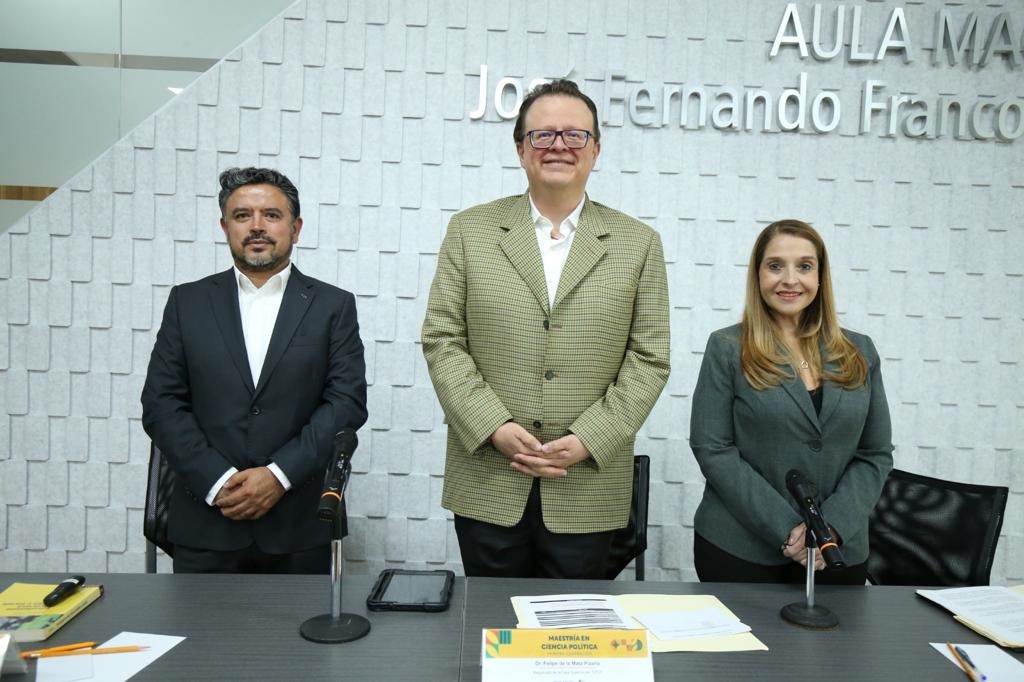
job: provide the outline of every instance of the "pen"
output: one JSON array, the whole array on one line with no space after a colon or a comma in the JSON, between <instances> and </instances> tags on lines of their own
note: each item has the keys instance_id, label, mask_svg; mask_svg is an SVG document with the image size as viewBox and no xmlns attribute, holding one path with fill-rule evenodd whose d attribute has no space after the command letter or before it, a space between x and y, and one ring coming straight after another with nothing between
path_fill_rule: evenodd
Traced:
<instances>
[{"instance_id":1,"label":"pen","mask_svg":"<svg viewBox=\"0 0 1024 682\"><path fill-rule=\"evenodd\" d=\"M21 658L31 658L43 653L51 653L65 651L69 651L94 647L97 642L83 642L48 648L21 652Z\"/></svg>"},{"instance_id":2,"label":"pen","mask_svg":"<svg viewBox=\"0 0 1024 682\"><path fill-rule=\"evenodd\" d=\"M987 680L987 676L982 673L975 665L963 648L958 645L947 643L948 647L957 661L964 671L972 681L977 682Z\"/></svg>"},{"instance_id":3,"label":"pen","mask_svg":"<svg viewBox=\"0 0 1024 682\"><path fill-rule=\"evenodd\" d=\"M79 575L75 576L71 576L62 581L48 594L44 597L43 602L44 606L48 607L52 607L59 603L75 592L79 587L85 583L85 577Z\"/></svg>"},{"instance_id":4,"label":"pen","mask_svg":"<svg viewBox=\"0 0 1024 682\"><path fill-rule=\"evenodd\" d=\"M95 649L89 648L64 651L45 651L30 654L25 658L39 658L82 655L92 655L121 653L141 651L150 648L147 646L122 646L120 647L96 648Z\"/></svg>"}]
</instances>

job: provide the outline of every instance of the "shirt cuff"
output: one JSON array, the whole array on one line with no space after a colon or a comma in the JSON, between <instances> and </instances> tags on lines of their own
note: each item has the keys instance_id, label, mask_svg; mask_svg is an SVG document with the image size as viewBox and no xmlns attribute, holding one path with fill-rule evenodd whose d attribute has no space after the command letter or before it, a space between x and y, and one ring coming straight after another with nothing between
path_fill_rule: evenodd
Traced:
<instances>
[{"instance_id":1,"label":"shirt cuff","mask_svg":"<svg viewBox=\"0 0 1024 682\"><path fill-rule=\"evenodd\" d=\"M205 499L206 504L210 506L215 506L214 503L215 498L229 478L239 471L235 467L231 467L219 478L211 488Z\"/></svg>"},{"instance_id":2,"label":"shirt cuff","mask_svg":"<svg viewBox=\"0 0 1024 682\"><path fill-rule=\"evenodd\" d=\"M288 478L276 463L271 462L267 467L280 483L286 492L292 487Z\"/></svg>"}]
</instances>

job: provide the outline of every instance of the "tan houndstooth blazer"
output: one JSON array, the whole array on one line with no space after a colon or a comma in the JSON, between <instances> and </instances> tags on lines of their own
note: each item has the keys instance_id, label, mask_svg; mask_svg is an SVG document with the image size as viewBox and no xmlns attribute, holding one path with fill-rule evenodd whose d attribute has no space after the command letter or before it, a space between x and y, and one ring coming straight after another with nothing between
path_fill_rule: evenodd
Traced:
<instances>
[{"instance_id":1,"label":"tan houndstooth blazer","mask_svg":"<svg viewBox=\"0 0 1024 682\"><path fill-rule=\"evenodd\" d=\"M659 235L647 225L586 198L552 310L527 194L508 197L458 213L452 218L442 244L423 327L423 348L430 374L449 425L442 505L456 514L504 526L514 525L522 516L533 479L510 468L508 459L491 446L487 438L503 423L513 419L544 443L574 432L594 457L571 467L566 478L540 480L544 522L552 532L593 532L624 527L628 521L634 440L669 376L669 311L665 264Z\"/></svg>"}]
</instances>

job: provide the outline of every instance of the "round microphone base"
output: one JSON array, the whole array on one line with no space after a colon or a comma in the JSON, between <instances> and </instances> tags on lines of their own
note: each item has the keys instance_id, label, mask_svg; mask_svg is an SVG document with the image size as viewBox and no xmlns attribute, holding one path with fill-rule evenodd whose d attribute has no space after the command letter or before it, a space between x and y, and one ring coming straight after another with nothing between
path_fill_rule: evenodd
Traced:
<instances>
[{"instance_id":1,"label":"round microphone base","mask_svg":"<svg viewBox=\"0 0 1024 682\"><path fill-rule=\"evenodd\" d=\"M331 614L323 614L309 619L300 626L300 635L310 641L321 643L339 643L351 641L361 638L368 634L371 628L370 622L365 618L356 614L341 613L338 618L333 618Z\"/></svg>"},{"instance_id":2,"label":"round microphone base","mask_svg":"<svg viewBox=\"0 0 1024 682\"><path fill-rule=\"evenodd\" d=\"M803 627L814 629L828 629L836 627L839 622L838 617L828 609L820 606L808 606L804 603L794 603L784 606L781 610L781 615L784 620Z\"/></svg>"}]
</instances>

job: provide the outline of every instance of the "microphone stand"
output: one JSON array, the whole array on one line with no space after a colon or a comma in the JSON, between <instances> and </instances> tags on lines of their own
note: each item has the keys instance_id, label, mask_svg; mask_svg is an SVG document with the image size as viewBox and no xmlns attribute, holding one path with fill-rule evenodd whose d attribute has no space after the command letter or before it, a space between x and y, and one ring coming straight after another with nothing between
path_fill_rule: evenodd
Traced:
<instances>
[{"instance_id":1,"label":"microphone stand","mask_svg":"<svg viewBox=\"0 0 1024 682\"><path fill-rule=\"evenodd\" d=\"M343 537L341 515L344 508L343 504L338 504L330 520L331 524L331 611L306 620L300 627L300 633L303 638L318 643L339 643L352 641L363 637L370 632L371 624L365 617L355 614L341 612L342 542ZM342 497L347 486L351 467L350 463L346 461Z\"/></svg>"},{"instance_id":2,"label":"microphone stand","mask_svg":"<svg viewBox=\"0 0 1024 682\"><path fill-rule=\"evenodd\" d=\"M839 622L838 618L832 611L815 603L814 595L815 577L814 565L815 561L815 542L812 542L812 534L810 530L810 522L806 523L808 528L805 538L806 552L806 574L805 603L792 603L783 607L780 612L783 619L791 623L804 627L814 629L829 629L837 626Z\"/></svg>"}]
</instances>

